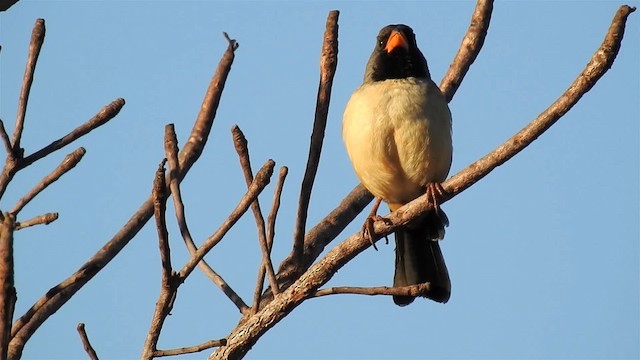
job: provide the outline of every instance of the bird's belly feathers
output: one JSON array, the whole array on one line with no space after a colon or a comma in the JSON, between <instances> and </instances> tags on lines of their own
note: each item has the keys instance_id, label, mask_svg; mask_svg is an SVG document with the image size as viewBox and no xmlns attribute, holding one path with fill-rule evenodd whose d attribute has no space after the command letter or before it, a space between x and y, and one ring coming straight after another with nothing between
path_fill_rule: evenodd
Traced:
<instances>
[{"instance_id":1,"label":"bird's belly feathers","mask_svg":"<svg viewBox=\"0 0 640 360\"><path fill-rule=\"evenodd\" d=\"M356 173L363 184L373 195L393 204L404 204L423 194L426 186L429 182L442 182L448 174L452 157L451 130L451 117L446 101L435 84L429 80L410 79L390 80L364 84L353 94L346 107L343 122L343 137Z\"/></svg>"}]
</instances>

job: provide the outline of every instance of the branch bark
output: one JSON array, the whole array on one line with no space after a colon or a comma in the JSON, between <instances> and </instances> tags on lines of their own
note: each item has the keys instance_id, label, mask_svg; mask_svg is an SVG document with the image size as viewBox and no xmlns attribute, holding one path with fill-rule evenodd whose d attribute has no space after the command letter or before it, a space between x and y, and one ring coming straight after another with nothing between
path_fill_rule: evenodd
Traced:
<instances>
[{"instance_id":1,"label":"branch bark","mask_svg":"<svg viewBox=\"0 0 640 360\"><path fill-rule=\"evenodd\" d=\"M17 298L16 291L14 284L14 272L13 247L15 224L15 219L12 214L7 213L2 216L0 224L0 359L7 359L8 347L10 342L11 328L11 324Z\"/></svg>"},{"instance_id":2,"label":"branch bark","mask_svg":"<svg viewBox=\"0 0 640 360\"><path fill-rule=\"evenodd\" d=\"M15 216L36 196L50 185L56 181L62 176L75 167L85 155L86 151L84 148L80 147L71 153L69 153L57 167L49 174L42 179L37 185L18 201L10 212Z\"/></svg>"},{"instance_id":3,"label":"branch bark","mask_svg":"<svg viewBox=\"0 0 640 360\"><path fill-rule=\"evenodd\" d=\"M453 96L459 87L464 77L475 60L482 47L489 28L493 7L493 0L478 0L472 16L470 25L462 41L461 45L448 70L441 82L440 88L448 102L452 101Z\"/></svg>"},{"instance_id":4,"label":"branch bark","mask_svg":"<svg viewBox=\"0 0 640 360\"><path fill-rule=\"evenodd\" d=\"M28 227L42 224L47 225L54 221L58 219L58 213L48 213L41 215L25 221L16 222L16 230L20 230Z\"/></svg>"},{"instance_id":5,"label":"branch bark","mask_svg":"<svg viewBox=\"0 0 640 360\"><path fill-rule=\"evenodd\" d=\"M315 115L307 164L301 187L294 233L294 240L292 252L292 256L299 258L303 255L305 230L310 198L313 185L319 164L331 95L332 85L337 66L338 58L338 23L339 11L334 10L329 12L326 24L320 62L320 78Z\"/></svg>"},{"instance_id":6,"label":"branch bark","mask_svg":"<svg viewBox=\"0 0 640 360\"><path fill-rule=\"evenodd\" d=\"M320 297L329 295L342 294L363 295L376 296L374 295L397 296L410 296L415 297L422 296L426 296L430 290L430 283L423 283L414 285L398 287L389 287L385 286L375 287L334 287L317 290L313 295L313 297Z\"/></svg>"},{"instance_id":7,"label":"branch bark","mask_svg":"<svg viewBox=\"0 0 640 360\"><path fill-rule=\"evenodd\" d=\"M91 344L88 338L88 336L85 330L85 324L80 322L77 326L77 330L81 339L83 346L84 349L87 354L91 360L99 360L97 354Z\"/></svg>"},{"instance_id":8,"label":"branch bark","mask_svg":"<svg viewBox=\"0 0 640 360\"><path fill-rule=\"evenodd\" d=\"M163 159L156 172L154 179L152 193L154 212L159 243L159 249L162 268L161 285L161 289L160 293L151 322L150 328L147 334L143 348L142 359L150 360L153 358L164 322L170 313L177 294L177 290L179 283L173 273L170 256L169 237L166 224L166 202L168 198L168 192L165 179L165 171L164 166L167 159Z\"/></svg>"},{"instance_id":9,"label":"branch bark","mask_svg":"<svg viewBox=\"0 0 640 360\"><path fill-rule=\"evenodd\" d=\"M33 81L37 61L43 44L46 31L45 23L44 19L37 19L33 29L29 47L29 51L23 80L23 84L19 99L17 115L12 141L13 156L16 158L22 158L22 150L20 146L21 137L24 127L24 122L31 88Z\"/></svg>"}]
</instances>

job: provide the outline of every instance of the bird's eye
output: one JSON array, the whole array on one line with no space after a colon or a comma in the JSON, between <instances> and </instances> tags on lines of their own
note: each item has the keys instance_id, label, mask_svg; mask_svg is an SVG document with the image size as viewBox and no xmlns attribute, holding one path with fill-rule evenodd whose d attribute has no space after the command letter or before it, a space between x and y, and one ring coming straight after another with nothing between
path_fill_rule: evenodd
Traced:
<instances>
[{"instance_id":1,"label":"bird's eye","mask_svg":"<svg viewBox=\"0 0 640 360\"><path fill-rule=\"evenodd\" d=\"M378 47L383 48L385 44L386 43L382 40L379 40L378 43Z\"/></svg>"}]
</instances>

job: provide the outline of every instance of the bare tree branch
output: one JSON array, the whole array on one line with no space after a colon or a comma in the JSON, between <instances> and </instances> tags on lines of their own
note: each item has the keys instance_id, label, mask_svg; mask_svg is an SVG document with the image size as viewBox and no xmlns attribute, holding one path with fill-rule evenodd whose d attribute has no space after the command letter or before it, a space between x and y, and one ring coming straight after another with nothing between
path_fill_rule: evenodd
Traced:
<instances>
[{"instance_id":1,"label":"bare tree branch","mask_svg":"<svg viewBox=\"0 0 640 360\"><path fill-rule=\"evenodd\" d=\"M329 12L326 24L320 62L320 76L314 122L307 164L301 187L294 233L294 239L292 255L297 258L303 256L305 228L311 193L313 185L319 164L331 95L332 83L336 70L338 59L338 23L339 11L335 10Z\"/></svg>"},{"instance_id":2,"label":"bare tree branch","mask_svg":"<svg viewBox=\"0 0 640 360\"><path fill-rule=\"evenodd\" d=\"M275 275L269 249L267 242L266 232L264 218L261 211L258 199L251 205L258 231L258 238L259 244L263 258L262 257L261 267L266 267L266 272L274 294L279 294L278 284ZM250 158L246 138L240 128L236 124L231 128L235 150L238 154L241 166L248 187L253 180L253 176L250 162Z\"/></svg>"},{"instance_id":3,"label":"bare tree branch","mask_svg":"<svg viewBox=\"0 0 640 360\"><path fill-rule=\"evenodd\" d=\"M86 151L82 146L66 156L60 164L48 175L43 178L35 187L19 200L10 212L15 216L36 196L54 182L58 180L63 175L75 167L85 155Z\"/></svg>"},{"instance_id":4,"label":"bare tree branch","mask_svg":"<svg viewBox=\"0 0 640 360\"><path fill-rule=\"evenodd\" d=\"M201 344L193 346L167 350L156 350L153 355L155 357L173 356L186 354L199 352L210 348L222 346L226 346L226 339L220 339L218 340L211 340Z\"/></svg>"},{"instance_id":5,"label":"bare tree branch","mask_svg":"<svg viewBox=\"0 0 640 360\"><path fill-rule=\"evenodd\" d=\"M5 128L4 123L0 118L0 136L5 147L6 152L8 157L13 156L13 151L12 147L11 142Z\"/></svg>"},{"instance_id":6,"label":"bare tree branch","mask_svg":"<svg viewBox=\"0 0 640 360\"><path fill-rule=\"evenodd\" d=\"M94 129L104 124L117 115L120 110L124 105L124 99L118 99L113 102L102 109L98 114L63 137L54 141L49 145L26 157L22 158L22 151L19 158L12 155L8 156L3 170L0 174L0 198L3 195L9 182L13 179L14 175L20 170L30 165L36 161L69 144Z\"/></svg>"},{"instance_id":7,"label":"bare tree branch","mask_svg":"<svg viewBox=\"0 0 640 360\"><path fill-rule=\"evenodd\" d=\"M376 295L409 296L415 297L428 295L430 288L430 283L423 283L414 285L398 287L389 287L385 286L377 287L334 287L317 290L313 295L313 297L320 297L329 295L340 294L368 295L372 296Z\"/></svg>"},{"instance_id":8,"label":"bare tree branch","mask_svg":"<svg viewBox=\"0 0 640 360\"><path fill-rule=\"evenodd\" d=\"M461 83L464 77L475 60L482 47L489 28L493 7L493 0L478 0L472 16L470 25L462 41L461 45L448 70L441 82L440 88L448 102L450 102Z\"/></svg>"},{"instance_id":9,"label":"bare tree branch","mask_svg":"<svg viewBox=\"0 0 640 360\"><path fill-rule=\"evenodd\" d=\"M12 140L13 148L13 156L16 158L22 158L22 151L20 144L29 97L38 58L43 44L46 31L44 19L37 19L35 23L30 42L29 50L23 82L18 104L17 118Z\"/></svg>"},{"instance_id":10,"label":"bare tree branch","mask_svg":"<svg viewBox=\"0 0 640 360\"><path fill-rule=\"evenodd\" d=\"M16 291L14 284L13 235L15 228L15 219L12 214L6 213L2 218L0 225L0 359L7 359L8 347L10 340L11 330L11 326L17 298Z\"/></svg>"},{"instance_id":11,"label":"bare tree branch","mask_svg":"<svg viewBox=\"0 0 640 360\"><path fill-rule=\"evenodd\" d=\"M81 339L83 346L84 349L87 354L91 360L99 360L98 356L97 355L88 338L88 336L85 330L85 324L80 322L77 326L77 330Z\"/></svg>"},{"instance_id":12,"label":"bare tree branch","mask_svg":"<svg viewBox=\"0 0 640 360\"><path fill-rule=\"evenodd\" d=\"M277 214L280 205L281 195L285 179L288 173L288 168L283 166L280 169L278 181L276 185L272 207L268 217L267 240L267 256L270 256L275 234L275 226ZM253 307L252 305L253 313L256 313L259 309L261 296L263 289L266 270L266 263L263 261L260 267L254 294Z\"/></svg>"},{"instance_id":13,"label":"bare tree branch","mask_svg":"<svg viewBox=\"0 0 640 360\"><path fill-rule=\"evenodd\" d=\"M64 136L52 142L48 145L32 154L25 157L20 163L19 169L22 169L52 153L77 140L88 133L105 124L112 119L118 114L125 104L125 99L119 98L105 106L93 117Z\"/></svg>"},{"instance_id":14,"label":"bare tree branch","mask_svg":"<svg viewBox=\"0 0 640 360\"><path fill-rule=\"evenodd\" d=\"M214 234L209 237L183 267L180 271L179 276L182 282L188 277L198 263L213 247L219 243L229 230L247 210L252 203L269 183L275 164L272 160L268 160L258 172L255 177L248 190L239 203L230 215Z\"/></svg>"},{"instance_id":15,"label":"bare tree branch","mask_svg":"<svg viewBox=\"0 0 640 360\"><path fill-rule=\"evenodd\" d=\"M93 256L74 273L60 283L53 287L42 297L21 317L14 323L9 351L9 358L19 358L26 342L41 325L114 258L143 227L153 214L153 206L151 197L149 197L123 227ZM233 39L228 46L209 85L203 101L202 106L188 140L180 154L180 170L178 177L181 181L201 154L207 141L226 80L231 68L238 44Z\"/></svg>"},{"instance_id":16,"label":"bare tree branch","mask_svg":"<svg viewBox=\"0 0 640 360\"><path fill-rule=\"evenodd\" d=\"M54 221L58 219L58 213L47 213L42 215L41 215L25 221L16 222L16 226L15 230L20 230L28 227L42 224L47 225Z\"/></svg>"},{"instance_id":17,"label":"bare tree branch","mask_svg":"<svg viewBox=\"0 0 640 360\"><path fill-rule=\"evenodd\" d=\"M168 160L169 166L170 189L173 196L173 201L177 220L181 234L189 253L193 256L197 250L197 248L192 238L187 224L184 205L181 195L180 185L177 176L179 170L177 137L176 136L173 123L165 126L165 154ZM205 275L210 278L215 285L233 302L243 315L250 309L242 299L225 280L210 267L204 259L198 263L198 267L202 270Z\"/></svg>"},{"instance_id":18,"label":"bare tree branch","mask_svg":"<svg viewBox=\"0 0 640 360\"><path fill-rule=\"evenodd\" d=\"M480 160L464 169L443 183L443 187L449 194L447 200L457 195L486 175L493 169L508 160L537 138L571 108L603 75L611 66L617 55L623 37L627 16L636 9L628 6L622 6L615 15L604 41L584 70L561 97L516 135ZM314 295L318 288L328 282L337 271L358 254L371 245L368 240L363 238L357 233L338 245L312 266L289 287L265 306L255 315L243 320L227 337L227 346L216 350L209 359L241 358L260 337L306 299ZM387 221L375 221L374 226L376 239L390 233L412 221L433 208L427 196L424 195L383 218Z\"/></svg>"},{"instance_id":19,"label":"bare tree branch","mask_svg":"<svg viewBox=\"0 0 640 360\"><path fill-rule=\"evenodd\" d=\"M154 178L152 193L154 208L154 214L159 242L159 246L162 268L162 279L163 287L169 288L172 274L172 270L170 253L169 238L166 222L166 204L168 197L167 188L165 178L165 169L164 167L167 160L163 159L159 165Z\"/></svg>"},{"instance_id":20,"label":"bare tree branch","mask_svg":"<svg viewBox=\"0 0 640 360\"><path fill-rule=\"evenodd\" d=\"M4 0L0 5L0 12L8 10L8 9L16 3L19 1L17 0Z\"/></svg>"},{"instance_id":21,"label":"bare tree branch","mask_svg":"<svg viewBox=\"0 0 640 360\"><path fill-rule=\"evenodd\" d=\"M167 160L163 159L158 168L155 175L153 185L152 194L154 209L154 214L158 234L159 246L162 267L161 288L160 293L151 322L151 325L143 347L142 359L152 359L155 351L164 322L171 311L177 292L179 282L174 281L175 277L172 270L170 255L170 249L166 224L166 202L168 198L164 166Z\"/></svg>"}]
</instances>

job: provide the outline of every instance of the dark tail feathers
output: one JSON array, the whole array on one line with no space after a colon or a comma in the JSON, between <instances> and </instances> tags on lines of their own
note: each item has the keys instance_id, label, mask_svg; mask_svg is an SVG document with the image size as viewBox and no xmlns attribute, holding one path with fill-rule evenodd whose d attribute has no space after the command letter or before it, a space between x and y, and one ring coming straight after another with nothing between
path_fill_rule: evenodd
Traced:
<instances>
[{"instance_id":1,"label":"dark tail feathers","mask_svg":"<svg viewBox=\"0 0 640 360\"><path fill-rule=\"evenodd\" d=\"M448 222L445 214L440 210L440 216L435 213L429 213L423 221L411 228L408 227L395 232L396 246L396 253L394 283L394 287L413 285L430 281L431 288L427 297L437 302L445 303L450 299L451 284L446 265L437 239L444 237L444 227ZM394 302L400 306L405 306L411 303L416 298L409 296L393 296Z\"/></svg>"}]
</instances>

